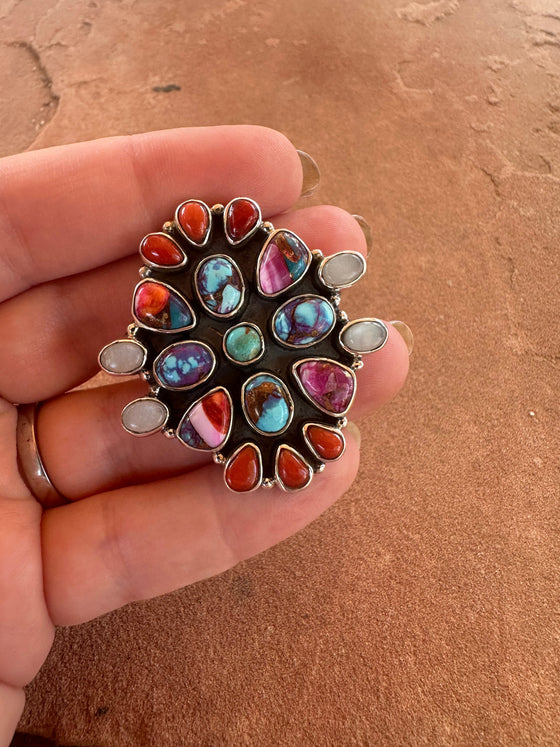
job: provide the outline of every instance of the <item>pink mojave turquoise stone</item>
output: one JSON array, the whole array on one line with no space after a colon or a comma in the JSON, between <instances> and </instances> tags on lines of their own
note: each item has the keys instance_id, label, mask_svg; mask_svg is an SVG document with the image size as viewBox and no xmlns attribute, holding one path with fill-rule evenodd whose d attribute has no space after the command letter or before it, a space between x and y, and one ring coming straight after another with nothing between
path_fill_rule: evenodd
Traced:
<instances>
[{"instance_id":1,"label":"pink mojave turquoise stone","mask_svg":"<svg viewBox=\"0 0 560 747\"><path fill-rule=\"evenodd\" d=\"M351 371L334 361L323 359L309 359L295 365L294 374L299 381L303 389L313 403L325 412L335 415L342 415L348 410L353 398L355 387L355 377Z\"/></svg>"},{"instance_id":2,"label":"pink mojave turquoise stone","mask_svg":"<svg viewBox=\"0 0 560 747\"><path fill-rule=\"evenodd\" d=\"M217 450L223 446L228 437L232 419L232 410L230 400L226 392L222 387L205 395L188 410L178 428L178 436L185 444L195 449L207 451Z\"/></svg>"},{"instance_id":3,"label":"pink mojave turquoise stone","mask_svg":"<svg viewBox=\"0 0 560 747\"><path fill-rule=\"evenodd\" d=\"M311 261L311 255L309 249L296 235L289 231L280 230L273 234L263 249L259 264L258 279L259 288L264 295L273 296L285 290L296 283L305 273Z\"/></svg>"}]
</instances>

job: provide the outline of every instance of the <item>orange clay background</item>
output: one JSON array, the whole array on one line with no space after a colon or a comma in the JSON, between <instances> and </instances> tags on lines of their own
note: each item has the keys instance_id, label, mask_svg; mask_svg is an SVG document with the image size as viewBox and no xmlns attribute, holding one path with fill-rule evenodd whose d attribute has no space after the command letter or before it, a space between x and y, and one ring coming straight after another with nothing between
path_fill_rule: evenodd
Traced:
<instances>
[{"instance_id":1,"label":"orange clay background","mask_svg":"<svg viewBox=\"0 0 560 747\"><path fill-rule=\"evenodd\" d=\"M334 203L368 218L374 238L366 279L344 296L349 317L367 314L409 322L417 340L408 384L394 403L362 423L363 455L359 479L341 501L305 531L224 575L147 603L138 603L83 626L59 631L51 656L29 690L21 731L57 738L62 744L104 747L204 745L551 745L560 743L559 647L560 619L559 321L560 183L560 17L557 0L206 0L2 0L0 7L0 145L3 154L102 136L186 125L250 122L276 127L319 162L324 181L310 203Z\"/></svg>"}]
</instances>

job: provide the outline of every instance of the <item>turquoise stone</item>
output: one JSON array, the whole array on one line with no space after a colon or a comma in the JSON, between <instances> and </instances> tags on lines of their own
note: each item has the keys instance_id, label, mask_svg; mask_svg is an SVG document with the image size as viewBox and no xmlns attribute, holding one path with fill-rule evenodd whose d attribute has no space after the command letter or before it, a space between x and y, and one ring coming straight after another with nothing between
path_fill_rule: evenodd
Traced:
<instances>
[{"instance_id":1,"label":"turquoise stone","mask_svg":"<svg viewBox=\"0 0 560 747\"><path fill-rule=\"evenodd\" d=\"M210 376L214 367L215 358L210 348L201 343L191 341L172 344L164 349L156 359L154 363L154 374L159 384L170 389L189 389L201 383Z\"/></svg>"},{"instance_id":2,"label":"turquoise stone","mask_svg":"<svg viewBox=\"0 0 560 747\"><path fill-rule=\"evenodd\" d=\"M230 329L226 334L224 341L225 351L230 358L239 363L249 363L259 358L263 352L264 344L258 329L254 326L250 324L240 324Z\"/></svg>"},{"instance_id":3,"label":"turquoise stone","mask_svg":"<svg viewBox=\"0 0 560 747\"><path fill-rule=\"evenodd\" d=\"M306 346L318 342L326 337L332 329L335 321L335 313L333 308L327 300L319 296L306 295L291 299L281 306L274 317L273 330L276 337L281 341L291 346Z\"/></svg>"},{"instance_id":4,"label":"turquoise stone","mask_svg":"<svg viewBox=\"0 0 560 747\"><path fill-rule=\"evenodd\" d=\"M240 272L230 259L221 255L206 258L199 266L196 275L196 289L202 304L210 313L216 316L229 316L235 313L242 303L244 295L244 284Z\"/></svg>"},{"instance_id":5,"label":"turquoise stone","mask_svg":"<svg viewBox=\"0 0 560 747\"><path fill-rule=\"evenodd\" d=\"M270 374L256 374L245 383L242 396L243 400L244 411L249 422L259 431L269 435L274 435L283 431L290 423L293 410L293 403L288 390L280 379Z\"/></svg>"}]
</instances>

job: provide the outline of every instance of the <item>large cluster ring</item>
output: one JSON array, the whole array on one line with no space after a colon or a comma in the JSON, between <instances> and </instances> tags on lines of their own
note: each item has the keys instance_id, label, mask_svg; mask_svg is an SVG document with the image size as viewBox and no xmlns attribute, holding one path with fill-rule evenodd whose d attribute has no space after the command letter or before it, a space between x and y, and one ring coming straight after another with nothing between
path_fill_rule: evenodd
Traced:
<instances>
[{"instance_id":1,"label":"large cluster ring","mask_svg":"<svg viewBox=\"0 0 560 747\"><path fill-rule=\"evenodd\" d=\"M350 321L340 307L340 291L359 281L367 266L360 252L342 251L328 257L309 249L298 235L263 220L258 203L246 197L237 197L225 205L209 206L199 199L188 199L178 206L173 219L140 240L141 278L133 293L132 322L124 338L108 343L99 354L102 369L116 375L141 374L150 385L150 393L127 404L122 413L122 426L135 437L161 432L178 440L187 448L212 454L216 463L223 465L226 486L237 493L276 485L287 491L304 489L326 462L338 460L344 452L346 416L356 394L356 370L362 366L362 355L381 349L389 336L385 322L371 317Z\"/></svg>"}]
</instances>

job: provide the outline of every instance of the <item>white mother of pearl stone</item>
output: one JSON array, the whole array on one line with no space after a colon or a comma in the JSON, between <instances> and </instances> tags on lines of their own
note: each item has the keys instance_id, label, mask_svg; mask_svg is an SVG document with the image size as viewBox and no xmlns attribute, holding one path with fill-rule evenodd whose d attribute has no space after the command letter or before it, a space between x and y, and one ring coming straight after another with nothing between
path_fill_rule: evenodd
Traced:
<instances>
[{"instance_id":1,"label":"white mother of pearl stone","mask_svg":"<svg viewBox=\"0 0 560 747\"><path fill-rule=\"evenodd\" d=\"M360 253L347 251L343 251L326 258L323 260L319 269L319 274L322 281L326 286L332 289L345 288L351 286L361 278L365 272L366 268L366 263L364 258Z\"/></svg>"},{"instance_id":2,"label":"white mother of pearl stone","mask_svg":"<svg viewBox=\"0 0 560 747\"><path fill-rule=\"evenodd\" d=\"M340 340L341 344L347 351L358 354L363 354L373 352L380 349L386 343L388 336L388 329L383 321L376 319L360 319L347 323L340 333Z\"/></svg>"},{"instance_id":3,"label":"white mother of pearl stone","mask_svg":"<svg viewBox=\"0 0 560 747\"><path fill-rule=\"evenodd\" d=\"M130 433L134 435L148 435L157 432L163 428L167 420L169 413L168 409L165 404L153 397L145 397L133 401L126 405L122 412L121 416L123 427Z\"/></svg>"},{"instance_id":4,"label":"white mother of pearl stone","mask_svg":"<svg viewBox=\"0 0 560 747\"><path fill-rule=\"evenodd\" d=\"M99 362L102 368L107 372L113 374L119 374L123 375L136 373L141 369L145 361L146 355L146 349L138 342L132 339L122 339L111 342L102 349L99 355Z\"/></svg>"}]
</instances>

